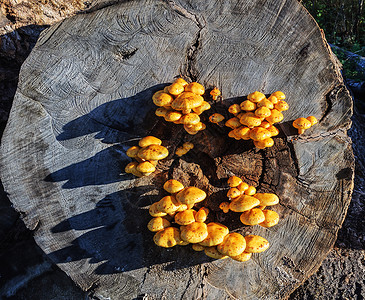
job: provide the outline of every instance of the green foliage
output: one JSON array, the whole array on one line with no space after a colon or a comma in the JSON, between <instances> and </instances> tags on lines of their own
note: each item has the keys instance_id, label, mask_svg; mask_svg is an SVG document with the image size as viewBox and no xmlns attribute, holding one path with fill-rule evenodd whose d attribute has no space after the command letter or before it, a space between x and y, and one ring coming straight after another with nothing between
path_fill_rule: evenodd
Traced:
<instances>
[{"instance_id":1,"label":"green foliage","mask_svg":"<svg viewBox=\"0 0 365 300\"><path fill-rule=\"evenodd\" d=\"M332 48L332 50L339 60L343 66L343 74L345 78L352 79L359 82L364 81L365 81L365 71L363 70L364 71L359 70L359 68L357 64L358 59L351 57L350 59L349 57L345 52L345 51L339 48ZM365 47L363 47L361 51L365 51Z\"/></svg>"}]
</instances>

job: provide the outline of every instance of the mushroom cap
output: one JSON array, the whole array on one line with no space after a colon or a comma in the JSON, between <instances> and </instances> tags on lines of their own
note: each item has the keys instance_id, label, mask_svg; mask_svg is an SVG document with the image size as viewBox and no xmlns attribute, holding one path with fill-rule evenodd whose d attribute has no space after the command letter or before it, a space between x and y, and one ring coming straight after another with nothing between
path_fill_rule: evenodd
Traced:
<instances>
[{"instance_id":1,"label":"mushroom cap","mask_svg":"<svg viewBox=\"0 0 365 300\"><path fill-rule=\"evenodd\" d=\"M252 111L256 110L257 106L257 104L249 100L244 100L246 101L241 102L240 106L241 110L248 111Z\"/></svg>"},{"instance_id":2,"label":"mushroom cap","mask_svg":"<svg viewBox=\"0 0 365 300\"><path fill-rule=\"evenodd\" d=\"M260 223L264 222L265 218L265 216L261 209L257 208L256 208L251 209L251 210L243 212L240 217L240 221L245 225L249 225L254 226L252 225L257 225Z\"/></svg>"},{"instance_id":3,"label":"mushroom cap","mask_svg":"<svg viewBox=\"0 0 365 300\"><path fill-rule=\"evenodd\" d=\"M270 123L266 121L262 121L262 124L261 122L260 127L262 127L266 129L270 127L272 125Z\"/></svg>"},{"instance_id":4,"label":"mushroom cap","mask_svg":"<svg viewBox=\"0 0 365 300\"><path fill-rule=\"evenodd\" d=\"M229 106L228 111L233 114L237 114L241 112L241 109L239 104L231 104L233 105Z\"/></svg>"},{"instance_id":5,"label":"mushroom cap","mask_svg":"<svg viewBox=\"0 0 365 300\"><path fill-rule=\"evenodd\" d=\"M171 110L167 112L164 117L165 121L170 122L176 122L180 120L183 115L182 113L174 110Z\"/></svg>"},{"instance_id":6,"label":"mushroom cap","mask_svg":"<svg viewBox=\"0 0 365 300\"><path fill-rule=\"evenodd\" d=\"M175 154L181 157L181 156L185 155L188 151L189 150L182 148L184 147L178 147L175 152Z\"/></svg>"},{"instance_id":7,"label":"mushroom cap","mask_svg":"<svg viewBox=\"0 0 365 300\"><path fill-rule=\"evenodd\" d=\"M270 206L275 205L279 203L279 199L278 196L272 193L256 193L253 197L259 200L261 206Z\"/></svg>"},{"instance_id":8,"label":"mushroom cap","mask_svg":"<svg viewBox=\"0 0 365 300\"><path fill-rule=\"evenodd\" d=\"M262 127L256 127L250 130L250 138L255 141L263 140L269 138L270 138L271 134L268 130Z\"/></svg>"},{"instance_id":9,"label":"mushroom cap","mask_svg":"<svg viewBox=\"0 0 365 300\"><path fill-rule=\"evenodd\" d=\"M194 148L194 144L190 142L186 142L183 144L183 148L187 150L190 150Z\"/></svg>"},{"instance_id":10,"label":"mushroom cap","mask_svg":"<svg viewBox=\"0 0 365 300\"><path fill-rule=\"evenodd\" d=\"M259 117L260 118L266 118L270 116L271 114L271 110L265 106L264 106L257 108L255 111L255 115Z\"/></svg>"},{"instance_id":11,"label":"mushroom cap","mask_svg":"<svg viewBox=\"0 0 365 300\"><path fill-rule=\"evenodd\" d=\"M228 233L229 235L229 230L226 226L219 223L213 222L207 224L207 227L208 235L204 240L199 243L200 245L208 247L215 246L223 242L224 238Z\"/></svg>"},{"instance_id":12,"label":"mushroom cap","mask_svg":"<svg viewBox=\"0 0 365 300\"><path fill-rule=\"evenodd\" d=\"M181 204L177 202L176 198L173 196L166 196L161 199L161 200L157 202L156 207L157 210L168 214L172 214L174 213L180 208Z\"/></svg>"},{"instance_id":13,"label":"mushroom cap","mask_svg":"<svg viewBox=\"0 0 365 300\"><path fill-rule=\"evenodd\" d=\"M217 96L221 95L221 91L216 87L214 87L212 91L210 93L211 96L214 97L219 97Z\"/></svg>"},{"instance_id":14,"label":"mushroom cap","mask_svg":"<svg viewBox=\"0 0 365 300\"><path fill-rule=\"evenodd\" d=\"M305 118L299 118L293 121L293 127L297 128L298 129L307 129L311 127L312 125L310 121Z\"/></svg>"},{"instance_id":15,"label":"mushroom cap","mask_svg":"<svg viewBox=\"0 0 365 300\"><path fill-rule=\"evenodd\" d=\"M192 82L184 87L186 92L191 92L197 95L203 95L205 92L204 86L200 84L197 82Z\"/></svg>"},{"instance_id":16,"label":"mushroom cap","mask_svg":"<svg viewBox=\"0 0 365 300\"><path fill-rule=\"evenodd\" d=\"M266 128L271 134L271 138L273 136L277 136L279 134L279 130L273 125L270 126Z\"/></svg>"},{"instance_id":17,"label":"mushroom cap","mask_svg":"<svg viewBox=\"0 0 365 300\"><path fill-rule=\"evenodd\" d=\"M211 106L208 102L204 101L203 101L201 105L197 107L192 108L194 112L198 114L199 115L203 113L205 111L210 109L211 107Z\"/></svg>"},{"instance_id":18,"label":"mushroom cap","mask_svg":"<svg viewBox=\"0 0 365 300\"><path fill-rule=\"evenodd\" d=\"M257 103L257 108L263 107L267 107L268 109L272 109L274 108L274 104L269 100L265 98L266 99L264 99Z\"/></svg>"},{"instance_id":19,"label":"mushroom cap","mask_svg":"<svg viewBox=\"0 0 365 300\"><path fill-rule=\"evenodd\" d=\"M254 144L257 148L262 149L266 148L267 147L272 147L274 144L274 140L270 137L268 138L267 138L263 140L258 141L254 141Z\"/></svg>"},{"instance_id":20,"label":"mushroom cap","mask_svg":"<svg viewBox=\"0 0 365 300\"><path fill-rule=\"evenodd\" d=\"M191 186L190 186L177 193L176 197L178 201L179 202L183 204L188 204L186 205L193 204L203 201L206 197L206 193L202 190L198 188Z\"/></svg>"},{"instance_id":21,"label":"mushroom cap","mask_svg":"<svg viewBox=\"0 0 365 300\"><path fill-rule=\"evenodd\" d=\"M200 130L193 130L189 128L189 125L184 125L184 129L188 134L193 135L197 134L199 131Z\"/></svg>"},{"instance_id":22,"label":"mushroom cap","mask_svg":"<svg viewBox=\"0 0 365 300\"><path fill-rule=\"evenodd\" d=\"M289 106L287 102L283 100L279 100L277 104L275 104L275 109L277 109L279 111L285 111L289 109Z\"/></svg>"},{"instance_id":23,"label":"mushroom cap","mask_svg":"<svg viewBox=\"0 0 365 300\"><path fill-rule=\"evenodd\" d=\"M207 225L204 223L198 222L194 222L185 226L181 226L181 236L182 240L183 240L190 243L199 243L203 241L208 235Z\"/></svg>"},{"instance_id":24,"label":"mushroom cap","mask_svg":"<svg viewBox=\"0 0 365 300\"><path fill-rule=\"evenodd\" d=\"M310 121L312 126L318 123L318 121L316 117L312 116L308 116L306 119Z\"/></svg>"},{"instance_id":25,"label":"mushroom cap","mask_svg":"<svg viewBox=\"0 0 365 300\"><path fill-rule=\"evenodd\" d=\"M248 195L243 195L237 199L233 200L230 204L229 207L230 210L236 212L242 212L247 211L259 205L260 205L260 201L258 199Z\"/></svg>"},{"instance_id":26,"label":"mushroom cap","mask_svg":"<svg viewBox=\"0 0 365 300\"><path fill-rule=\"evenodd\" d=\"M276 109L275 108L271 110L271 114L270 116L265 118L267 122L268 121L271 124L277 123L283 120L284 117L282 113Z\"/></svg>"},{"instance_id":27,"label":"mushroom cap","mask_svg":"<svg viewBox=\"0 0 365 300\"><path fill-rule=\"evenodd\" d=\"M167 148L164 147L160 145L150 145L148 146L143 148L138 151L138 157L145 160L160 160L166 158L168 155L169 154Z\"/></svg>"},{"instance_id":28,"label":"mushroom cap","mask_svg":"<svg viewBox=\"0 0 365 300\"><path fill-rule=\"evenodd\" d=\"M184 124L184 128L189 128L187 129L194 132L195 131L197 131L204 130L205 128L205 124L201 123L203 122L198 122L198 123L190 125L188 125Z\"/></svg>"},{"instance_id":29,"label":"mushroom cap","mask_svg":"<svg viewBox=\"0 0 365 300\"><path fill-rule=\"evenodd\" d=\"M216 259L225 259L229 257L220 253L215 246L211 246L213 247L206 247L204 250L205 254L210 257Z\"/></svg>"},{"instance_id":30,"label":"mushroom cap","mask_svg":"<svg viewBox=\"0 0 365 300\"><path fill-rule=\"evenodd\" d=\"M268 97L268 100L274 104L278 103L279 99L275 96L271 95Z\"/></svg>"},{"instance_id":31,"label":"mushroom cap","mask_svg":"<svg viewBox=\"0 0 365 300\"><path fill-rule=\"evenodd\" d=\"M219 207L224 213L228 213L229 212L229 208L230 204L229 202L222 202L219 206Z\"/></svg>"},{"instance_id":32,"label":"mushroom cap","mask_svg":"<svg viewBox=\"0 0 365 300\"><path fill-rule=\"evenodd\" d=\"M247 112L240 118L240 122L242 125L246 125L247 127L252 128L260 125L262 121L261 121L260 117L256 116L255 113L251 112Z\"/></svg>"},{"instance_id":33,"label":"mushroom cap","mask_svg":"<svg viewBox=\"0 0 365 300\"><path fill-rule=\"evenodd\" d=\"M263 227L268 228L274 226L279 223L279 216L275 211L269 210L264 210L261 212L263 212L265 217L265 221L264 221L258 224Z\"/></svg>"},{"instance_id":34,"label":"mushroom cap","mask_svg":"<svg viewBox=\"0 0 365 300\"><path fill-rule=\"evenodd\" d=\"M235 256L231 256L232 259L238 261L243 262L247 261L251 258L252 254L253 253L249 253L245 251L243 252L239 255Z\"/></svg>"},{"instance_id":35,"label":"mushroom cap","mask_svg":"<svg viewBox=\"0 0 365 300\"><path fill-rule=\"evenodd\" d=\"M190 109L200 106L203 102L204 101L203 97L202 97L191 92L183 92L173 101L171 105L173 109L179 110L183 110Z\"/></svg>"},{"instance_id":36,"label":"mushroom cap","mask_svg":"<svg viewBox=\"0 0 365 300\"><path fill-rule=\"evenodd\" d=\"M264 238L260 236L256 235L248 235L246 236L245 237L246 243L246 247L245 252L252 253L259 253L264 251L269 248L269 242Z\"/></svg>"},{"instance_id":37,"label":"mushroom cap","mask_svg":"<svg viewBox=\"0 0 365 300\"><path fill-rule=\"evenodd\" d=\"M254 186L250 186L250 184L247 189L244 191L245 195L247 195L251 196L255 194L256 194L256 188Z\"/></svg>"},{"instance_id":38,"label":"mushroom cap","mask_svg":"<svg viewBox=\"0 0 365 300\"><path fill-rule=\"evenodd\" d=\"M180 77L176 79L172 82L174 83L177 83L185 87L187 84L188 86L188 82L187 82L182 78Z\"/></svg>"},{"instance_id":39,"label":"mushroom cap","mask_svg":"<svg viewBox=\"0 0 365 300\"><path fill-rule=\"evenodd\" d=\"M153 136L147 136L143 138L139 141L139 147L143 148L151 145L161 145L162 143L163 142L159 139Z\"/></svg>"},{"instance_id":40,"label":"mushroom cap","mask_svg":"<svg viewBox=\"0 0 365 300\"><path fill-rule=\"evenodd\" d=\"M174 100L174 98L170 95L169 94L164 92L165 91L157 91L152 97L153 103L157 106L171 106L171 105Z\"/></svg>"},{"instance_id":41,"label":"mushroom cap","mask_svg":"<svg viewBox=\"0 0 365 300\"><path fill-rule=\"evenodd\" d=\"M165 117L166 113L170 111L170 110L164 107L160 107L156 109L155 114L156 116L161 117Z\"/></svg>"},{"instance_id":42,"label":"mushroom cap","mask_svg":"<svg viewBox=\"0 0 365 300\"><path fill-rule=\"evenodd\" d=\"M189 113L187 114L182 116L181 121L182 124L188 125L192 125L196 124L200 122L200 118L198 114L194 113Z\"/></svg>"},{"instance_id":43,"label":"mushroom cap","mask_svg":"<svg viewBox=\"0 0 365 300\"><path fill-rule=\"evenodd\" d=\"M138 171L144 174L148 173L149 174L153 173L156 169L154 165L148 161L144 161L144 162L138 164L136 168L137 170Z\"/></svg>"},{"instance_id":44,"label":"mushroom cap","mask_svg":"<svg viewBox=\"0 0 365 300\"><path fill-rule=\"evenodd\" d=\"M167 213L163 212L160 211L158 207L158 202L156 202L152 204L149 209L149 212L152 217L162 217L167 215Z\"/></svg>"},{"instance_id":45,"label":"mushroom cap","mask_svg":"<svg viewBox=\"0 0 365 300\"><path fill-rule=\"evenodd\" d=\"M165 228L170 226L171 225L169 221L161 217L156 217L152 219L151 219L148 224L147 226L148 230L153 231L151 232L156 232L164 229Z\"/></svg>"},{"instance_id":46,"label":"mushroom cap","mask_svg":"<svg viewBox=\"0 0 365 300\"><path fill-rule=\"evenodd\" d=\"M182 93L183 91L184 93L184 86L181 84L177 82L172 83L169 87L168 85L167 89L169 93L170 94L176 96Z\"/></svg>"},{"instance_id":47,"label":"mushroom cap","mask_svg":"<svg viewBox=\"0 0 365 300\"><path fill-rule=\"evenodd\" d=\"M171 194L177 193L182 190L184 189L184 187L182 183L176 180L172 179L170 179L164 183L163 188L166 191Z\"/></svg>"},{"instance_id":48,"label":"mushroom cap","mask_svg":"<svg viewBox=\"0 0 365 300\"><path fill-rule=\"evenodd\" d=\"M234 117L230 119L225 122L225 126L229 127L233 129L240 127L242 124L240 123L240 119L236 118L238 117Z\"/></svg>"},{"instance_id":49,"label":"mushroom cap","mask_svg":"<svg viewBox=\"0 0 365 300\"><path fill-rule=\"evenodd\" d=\"M250 138L250 128L249 128L245 126L241 126L237 128L236 127L233 131L233 134L237 137L244 140L249 140Z\"/></svg>"},{"instance_id":50,"label":"mushroom cap","mask_svg":"<svg viewBox=\"0 0 365 300\"><path fill-rule=\"evenodd\" d=\"M195 217L195 221L198 222L205 222L209 213L209 209L205 207L203 207L199 209L197 213L196 211Z\"/></svg>"},{"instance_id":51,"label":"mushroom cap","mask_svg":"<svg viewBox=\"0 0 365 300\"><path fill-rule=\"evenodd\" d=\"M249 185L245 182L240 183L237 187L238 189L241 193L242 193L246 191L249 187Z\"/></svg>"},{"instance_id":52,"label":"mushroom cap","mask_svg":"<svg viewBox=\"0 0 365 300\"><path fill-rule=\"evenodd\" d=\"M177 245L180 240L180 232L178 228L172 227L168 227L158 232L154 235L153 240L155 244L161 247L168 248L172 247L176 245Z\"/></svg>"},{"instance_id":53,"label":"mushroom cap","mask_svg":"<svg viewBox=\"0 0 365 300\"><path fill-rule=\"evenodd\" d=\"M236 176L231 176L227 181L228 185L231 187L237 187L241 182L242 184L242 179Z\"/></svg>"},{"instance_id":54,"label":"mushroom cap","mask_svg":"<svg viewBox=\"0 0 365 300\"><path fill-rule=\"evenodd\" d=\"M212 114L209 118L209 121L212 123L218 123L224 120L225 119L224 116L218 113L216 113Z\"/></svg>"},{"instance_id":55,"label":"mushroom cap","mask_svg":"<svg viewBox=\"0 0 365 300\"><path fill-rule=\"evenodd\" d=\"M279 100L284 100L286 97L284 93L280 91L277 91L271 94L271 96L273 96L277 98Z\"/></svg>"},{"instance_id":56,"label":"mushroom cap","mask_svg":"<svg viewBox=\"0 0 365 300\"><path fill-rule=\"evenodd\" d=\"M188 209L181 212L178 212L175 216L175 222L180 225L187 225L192 223L195 222L195 217L196 211L192 209Z\"/></svg>"},{"instance_id":57,"label":"mushroom cap","mask_svg":"<svg viewBox=\"0 0 365 300\"><path fill-rule=\"evenodd\" d=\"M192 244L192 249L196 251L202 251L206 248L205 247L200 245L201 244Z\"/></svg>"},{"instance_id":58,"label":"mushroom cap","mask_svg":"<svg viewBox=\"0 0 365 300\"><path fill-rule=\"evenodd\" d=\"M247 99L251 101L252 102L253 102L257 103L266 98L264 94L260 92L256 91L252 93L250 93L247 97Z\"/></svg>"},{"instance_id":59,"label":"mushroom cap","mask_svg":"<svg viewBox=\"0 0 365 300\"><path fill-rule=\"evenodd\" d=\"M140 149L141 148L137 146L133 146L129 148L126 152L126 154L127 156L132 158L137 157L137 154Z\"/></svg>"},{"instance_id":60,"label":"mushroom cap","mask_svg":"<svg viewBox=\"0 0 365 300\"><path fill-rule=\"evenodd\" d=\"M135 161L128 163L126 167L125 168L125 172L128 173L132 173L132 170L136 170L136 168L139 163Z\"/></svg>"},{"instance_id":61,"label":"mushroom cap","mask_svg":"<svg viewBox=\"0 0 365 300\"><path fill-rule=\"evenodd\" d=\"M221 253L225 255L232 256L236 256L240 254L244 251L246 247L246 243L245 239L241 234L233 232L234 233L230 233L225 236L223 242L218 245L217 246L217 250Z\"/></svg>"},{"instance_id":62,"label":"mushroom cap","mask_svg":"<svg viewBox=\"0 0 365 300\"><path fill-rule=\"evenodd\" d=\"M237 189L239 188L230 188L227 193L227 197L231 199L234 199L240 196L241 194L241 192Z\"/></svg>"}]
</instances>

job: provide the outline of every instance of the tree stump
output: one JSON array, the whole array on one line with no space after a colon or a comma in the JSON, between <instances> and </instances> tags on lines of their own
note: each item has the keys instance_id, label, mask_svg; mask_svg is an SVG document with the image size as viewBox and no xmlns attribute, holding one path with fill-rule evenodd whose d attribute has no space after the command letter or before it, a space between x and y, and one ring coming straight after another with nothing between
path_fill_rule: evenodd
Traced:
<instances>
[{"instance_id":1,"label":"tree stump","mask_svg":"<svg viewBox=\"0 0 365 300\"><path fill-rule=\"evenodd\" d=\"M315 21L297 1L181 1L123 1L105 2L87 12L63 21L43 32L34 49L22 67L18 88L1 147L1 174L4 185L15 208L20 212L27 227L34 231L35 239L44 252L81 287L100 298L121 299L251 299L274 299L286 297L317 269L333 245L351 199L354 165L351 142L346 133L351 124L352 102L340 76L339 67ZM243 97L256 90L269 94L278 90L284 91L290 105L273 148L258 151L250 141L236 141L228 137L228 128L207 123L207 129L193 136L187 134L180 125L168 124L155 116L151 95L180 75L191 81L197 81L209 88L216 86L222 90L223 99L214 103L209 113L218 112L228 117L227 106L243 101ZM259 234L269 240L271 247L244 264L229 259L214 260L185 246L163 249L154 245L146 226L149 220L148 206L163 197L162 184L170 178L178 179L185 185L195 185L209 194L204 204L211 209L210 220L224 223L234 232ZM223 214L217 206L226 199L226 179L233 175L240 176L262 192L275 192L282 202L275 209L281 217L279 224L269 229L243 226L239 220L239 214ZM148 177L136 178L122 171L130 160L124 152L146 134L162 138L171 155L159 164L157 171ZM299 137L290 123L297 117L315 115L320 122ZM181 158L174 155L175 149L186 141L192 141L196 147Z\"/></svg>"}]
</instances>

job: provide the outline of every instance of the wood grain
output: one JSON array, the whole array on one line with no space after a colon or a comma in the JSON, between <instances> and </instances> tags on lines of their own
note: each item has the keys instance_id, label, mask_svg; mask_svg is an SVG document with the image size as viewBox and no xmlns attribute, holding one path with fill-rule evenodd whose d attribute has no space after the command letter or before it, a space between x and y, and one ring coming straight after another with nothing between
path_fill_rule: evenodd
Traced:
<instances>
[{"instance_id":1,"label":"wood grain","mask_svg":"<svg viewBox=\"0 0 365 300\"><path fill-rule=\"evenodd\" d=\"M343 84L338 65L315 22L297 1L243 1L116 1L103 5L59 23L43 32L36 46L22 67L18 88L1 147L1 174L6 192L17 210L21 212L27 227L33 230L36 241L47 255L79 285L100 298L133 299L140 297L147 299L283 299L316 270L333 245L351 199L354 166L351 144L346 132L351 123L352 101ZM281 133L275 140L275 146L267 150L256 150L251 142L230 140L227 128L207 124L207 129L195 136L188 136L181 127L164 123L153 114L152 94L180 75L191 81L197 80L208 88L221 87L224 100L213 105L211 112L219 112L228 117L227 108L230 104L242 102L244 96L256 90L269 94L277 90L285 91L290 106L280 127ZM204 204L211 209L210 219L225 223L232 230L245 234L253 232L267 238L271 244L269 250L242 264L230 260L216 261L194 251L188 246L166 250L153 245L151 233L146 230L149 205L163 197L162 186L164 181L171 178L179 179L186 185L195 185L205 190L209 196ZM241 176L260 191L278 193L281 203L275 209L281 217L279 225L270 229L242 226L236 214L222 214L217 207L227 192L226 179L232 175ZM171 153L185 141L192 141L196 147L181 159L171 155L161 163L153 176L137 179L122 172L129 159L124 152L140 138L150 134L159 137ZM296 117L315 115L321 121L299 138L290 124Z\"/></svg>"}]
</instances>

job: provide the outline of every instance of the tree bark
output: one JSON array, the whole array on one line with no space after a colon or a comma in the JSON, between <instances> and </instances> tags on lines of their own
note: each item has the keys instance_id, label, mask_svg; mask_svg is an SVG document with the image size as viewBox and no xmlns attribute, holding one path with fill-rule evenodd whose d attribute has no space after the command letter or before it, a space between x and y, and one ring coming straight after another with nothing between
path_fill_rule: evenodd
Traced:
<instances>
[{"instance_id":1,"label":"tree bark","mask_svg":"<svg viewBox=\"0 0 365 300\"><path fill-rule=\"evenodd\" d=\"M351 198L354 165L351 144L346 132L351 123L352 102L344 85L336 62L316 23L299 3L295 0L270 2L258 1L221 2L207 1L151 1L105 2L98 8L59 23L43 32L36 46L22 67L18 88L1 147L1 173L5 188L15 208L21 212L27 227L34 231L35 239L44 252L84 290L93 291L99 298L132 299L142 295L149 299L274 299L286 297L318 268L332 246L343 221ZM281 131L272 148L258 151L251 142L231 140L227 135L228 129L207 123L207 129L195 136L187 135L181 126L168 124L155 117L151 95L180 75L191 81L197 80L207 87L217 86L222 89L223 100L213 104L209 113L218 112L228 117L227 108L231 103L240 103L247 94L256 90L269 94L277 90L284 91L290 106L280 127ZM242 264L229 259L216 261L194 251L188 246L166 250L153 245L151 233L146 229L149 205L163 196L162 185L169 178L181 180L186 185L194 185L206 191L209 197L204 204L211 209L210 220L226 224L230 229L243 234L254 233L264 236L271 244L269 250ZM270 229L242 226L236 213L225 215L218 209L219 203L225 200L227 178L233 175L241 176L261 192L273 192L279 195L281 202L275 209L281 217L279 225ZM145 135L156 135L170 151L169 157L158 165L158 170L151 176L137 179L122 172L129 160L124 151ZM299 138L290 123L297 117L315 115L320 122ZM181 159L173 155L175 149L186 141L192 141L196 147Z\"/></svg>"}]
</instances>

